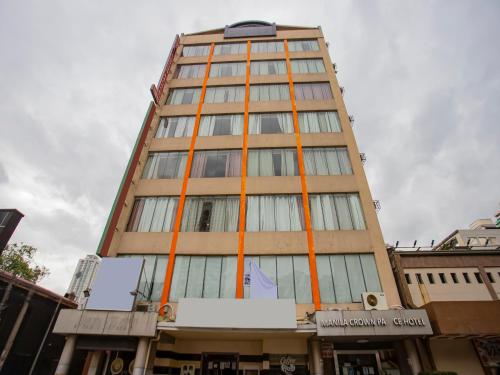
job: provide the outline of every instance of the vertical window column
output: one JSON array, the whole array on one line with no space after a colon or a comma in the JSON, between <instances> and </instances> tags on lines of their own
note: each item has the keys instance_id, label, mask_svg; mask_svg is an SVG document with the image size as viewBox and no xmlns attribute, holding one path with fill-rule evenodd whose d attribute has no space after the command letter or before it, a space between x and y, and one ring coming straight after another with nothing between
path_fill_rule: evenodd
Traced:
<instances>
[{"instance_id":1,"label":"vertical window column","mask_svg":"<svg viewBox=\"0 0 500 375\"><path fill-rule=\"evenodd\" d=\"M314 306L316 310L320 310L321 306L320 301L320 295L315 253L314 240L312 230L307 187L306 181L303 154L299 126L295 97L294 86L288 45L288 41L284 39L284 48L285 52L288 76L290 93L290 98L292 106L293 121L297 146L297 155L300 178L301 178L302 198L309 254L309 262L311 281L311 286Z\"/></svg>"},{"instance_id":2,"label":"vertical window column","mask_svg":"<svg viewBox=\"0 0 500 375\"><path fill-rule=\"evenodd\" d=\"M249 112L250 80L251 41L249 40L247 44L246 74L245 87L244 116L243 138L242 157L241 180L240 206L239 219L238 255L237 260L236 294L236 298L243 298L244 296L243 280L244 272L244 241L246 222L245 224L246 214L246 183L247 169L248 147L248 134Z\"/></svg>"},{"instance_id":3,"label":"vertical window column","mask_svg":"<svg viewBox=\"0 0 500 375\"><path fill-rule=\"evenodd\" d=\"M189 172L192 166L195 145L198 132L203 104L206 92L211 63L214 51L215 44L211 43L204 77L199 101L197 111L194 128L187 160L179 202L171 240L169 256L161 299L161 306L165 305L168 302L175 260L175 254L177 242L181 224L182 215L186 197L187 186L189 178ZM159 314L164 315L164 309L160 309Z\"/></svg>"}]
</instances>

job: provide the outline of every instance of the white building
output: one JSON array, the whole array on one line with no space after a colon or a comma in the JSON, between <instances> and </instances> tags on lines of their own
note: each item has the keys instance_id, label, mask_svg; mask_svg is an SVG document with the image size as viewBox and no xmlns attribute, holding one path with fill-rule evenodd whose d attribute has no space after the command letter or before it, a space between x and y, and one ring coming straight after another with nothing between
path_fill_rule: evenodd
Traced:
<instances>
[{"instance_id":1,"label":"white building","mask_svg":"<svg viewBox=\"0 0 500 375\"><path fill-rule=\"evenodd\" d=\"M96 255L92 254L87 256L83 259L79 259L78 263L67 291L67 294L75 294L75 301L79 304L83 303L84 299L84 291L89 288L92 283L94 279L100 263L100 257Z\"/></svg>"}]
</instances>

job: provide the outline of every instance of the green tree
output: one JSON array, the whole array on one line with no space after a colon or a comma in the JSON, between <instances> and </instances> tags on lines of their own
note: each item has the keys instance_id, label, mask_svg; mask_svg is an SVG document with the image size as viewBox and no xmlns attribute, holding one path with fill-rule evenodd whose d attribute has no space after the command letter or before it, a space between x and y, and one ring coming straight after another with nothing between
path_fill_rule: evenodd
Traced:
<instances>
[{"instance_id":1,"label":"green tree","mask_svg":"<svg viewBox=\"0 0 500 375\"><path fill-rule=\"evenodd\" d=\"M40 266L34 263L33 259L37 251L35 247L22 243L20 244L15 243L13 244L8 244L0 257L0 269L11 273L26 280L36 283L49 274L49 270L44 266Z\"/></svg>"}]
</instances>

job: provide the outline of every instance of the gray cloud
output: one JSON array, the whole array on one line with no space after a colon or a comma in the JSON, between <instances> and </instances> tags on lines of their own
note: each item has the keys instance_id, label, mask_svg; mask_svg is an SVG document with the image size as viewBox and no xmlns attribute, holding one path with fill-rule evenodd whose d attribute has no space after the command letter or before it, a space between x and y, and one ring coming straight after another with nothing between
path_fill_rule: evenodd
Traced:
<instances>
[{"instance_id":1,"label":"gray cloud","mask_svg":"<svg viewBox=\"0 0 500 375\"><path fill-rule=\"evenodd\" d=\"M162 2L66 2L0 1L0 139L0 206L16 207L26 215L12 239L36 245L40 251L38 261L47 265L53 273L43 284L62 293L67 286L78 258L95 250L150 99L149 85L157 80L176 33L211 29L245 19L264 19L283 24L321 26L330 46L331 57L339 66L339 82L347 88L345 99L348 111L356 116L355 130L360 150L367 153L366 171L374 198L382 201L379 218L387 242L437 239L479 217L490 217L499 206L500 169L494 167L500 156L499 144L500 54L494 39L500 32L500 5L495 1L403 2L395 0L382 2L348 1L256 1L245 3L216 0L209 3L189 0L173 5Z\"/></svg>"}]
</instances>

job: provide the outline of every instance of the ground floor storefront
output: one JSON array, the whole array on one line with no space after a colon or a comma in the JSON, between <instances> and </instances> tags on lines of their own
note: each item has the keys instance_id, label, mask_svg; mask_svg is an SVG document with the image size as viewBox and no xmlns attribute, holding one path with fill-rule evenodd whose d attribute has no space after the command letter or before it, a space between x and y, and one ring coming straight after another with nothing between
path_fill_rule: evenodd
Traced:
<instances>
[{"instance_id":1,"label":"ground floor storefront","mask_svg":"<svg viewBox=\"0 0 500 375\"><path fill-rule=\"evenodd\" d=\"M70 362L75 354L87 351L87 359L81 373L87 375L110 375L121 374L144 375L160 374L183 375L372 375L417 375L421 369L418 348L414 341L433 333L424 310L346 311L320 311L297 318L295 301L291 300L229 300L185 299L176 306L175 316L167 314L162 318L153 313L96 311L64 311L57 323L55 331L66 336L66 344L55 375L74 373Z\"/></svg>"}]
</instances>

